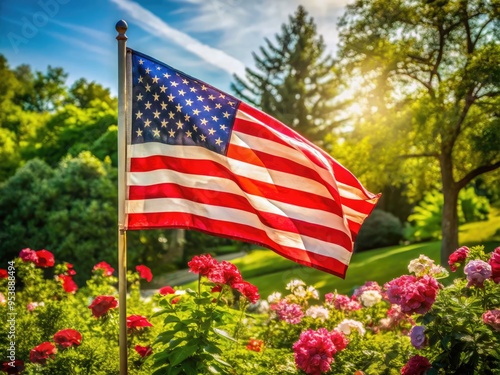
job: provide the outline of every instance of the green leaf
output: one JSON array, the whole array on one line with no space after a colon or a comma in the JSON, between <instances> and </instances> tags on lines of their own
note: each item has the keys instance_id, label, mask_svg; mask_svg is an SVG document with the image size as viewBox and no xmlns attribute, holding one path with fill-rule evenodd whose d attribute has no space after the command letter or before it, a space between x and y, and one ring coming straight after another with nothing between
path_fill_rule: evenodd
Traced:
<instances>
[{"instance_id":1,"label":"green leaf","mask_svg":"<svg viewBox=\"0 0 500 375\"><path fill-rule=\"evenodd\" d=\"M214 327L213 330L216 334L220 336L235 342L237 342L237 340L236 340L225 331L221 329L217 328Z\"/></svg>"},{"instance_id":2,"label":"green leaf","mask_svg":"<svg viewBox=\"0 0 500 375\"><path fill-rule=\"evenodd\" d=\"M171 366L175 366L180 363L182 362L191 356L197 351L198 347L198 345L194 344L196 345L187 345L180 347L178 347L172 351L170 356L171 360L170 362Z\"/></svg>"},{"instance_id":3,"label":"green leaf","mask_svg":"<svg viewBox=\"0 0 500 375\"><path fill-rule=\"evenodd\" d=\"M205 352L212 354L221 354L222 352L222 350L218 347L215 345L211 343L210 343L203 348Z\"/></svg>"},{"instance_id":4,"label":"green leaf","mask_svg":"<svg viewBox=\"0 0 500 375\"><path fill-rule=\"evenodd\" d=\"M155 313L151 316L152 318L155 317L168 313L170 313L170 311L166 310L163 310L159 311Z\"/></svg>"},{"instance_id":5,"label":"green leaf","mask_svg":"<svg viewBox=\"0 0 500 375\"><path fill-rule=\"evenodd\" d=\"M166 317L164 321L165 324L177 322L178 322L182 321L177 316L173 315L170 315Z\"/></svg>"}]
</instances>

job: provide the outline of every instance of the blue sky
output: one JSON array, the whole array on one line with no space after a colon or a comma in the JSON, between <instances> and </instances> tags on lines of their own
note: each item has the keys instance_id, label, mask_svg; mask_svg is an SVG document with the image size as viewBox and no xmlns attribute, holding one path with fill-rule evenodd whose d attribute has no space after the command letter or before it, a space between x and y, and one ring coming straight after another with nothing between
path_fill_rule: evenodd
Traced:
<instances>
[{"instance_id":1,"label":"blue sky","mask_svg":"<svg viewBox=\"0 0 500 375\"><path fill-rule=\"evenodd\" d=\"M118 20L125 19L129 24L127 46L151 56L228 92L233 73L242 74L244 67L253 67L252 52L257 52L266 37L274 41L274 36L301 2L314 18L330 52L335 54L337 39L336 23L348 0L310 0L306 2L295 0L89 0L20 0L12 1L0 0L0 53L6 57L11 67L27 63L35 70L45 71L48 65L62 67L69 75L68 84L81 77L97 82L110 89L114 95L117 90L117 47L115 25Z\"/></svg>"}]
</instances>

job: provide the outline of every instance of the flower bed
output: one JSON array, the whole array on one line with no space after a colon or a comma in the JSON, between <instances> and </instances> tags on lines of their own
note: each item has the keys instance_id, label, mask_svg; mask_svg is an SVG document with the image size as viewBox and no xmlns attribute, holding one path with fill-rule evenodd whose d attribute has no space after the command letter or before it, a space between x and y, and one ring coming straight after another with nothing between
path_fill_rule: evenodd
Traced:
<instances>
[{"instance_id":1,"label":"flower bed","mask_svg":"<svg viewBox=\"0 0 500 375\"><path fill-rule=\"evenodd\" d=\"M153 275L148 267L140 264L128 273L127 313L129 374L357 374L496 374L500 366L500 247L486 255L481 247L467 248L461 247L450 258L450 269L455 272L464 267L464 277L457 279L446 288L438 281L447 276L447 271L423 255L409 263L409 273L382 285L370 281L355 290L351 296L331 292L321 297L316 289L299 280L291 280L284 295L273 293L265 299L260 297L256 287L244 280L238 269L228 261L219 262L207 255L195 256L187 265L199 277L197 290L185 290L164 286L151 298L140 298L140 285L151 281ZM85 286L78 288L72 278L79 270L70 264L56 261L50 251L23 249L7 269L0 270L0 317L15 311L15 324L0 325L0 345L3 349L0 370L10 374L70 374L75 373L118 374L118 313L117 282L112 266L102 261L95 266Z\"/></svg>"}]
</instances>

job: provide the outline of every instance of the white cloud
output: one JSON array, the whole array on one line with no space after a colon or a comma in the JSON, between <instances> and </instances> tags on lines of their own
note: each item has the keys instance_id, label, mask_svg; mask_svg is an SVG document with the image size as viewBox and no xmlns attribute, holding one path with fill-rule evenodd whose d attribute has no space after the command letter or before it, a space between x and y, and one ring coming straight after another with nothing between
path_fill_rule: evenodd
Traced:
<instances>
[{"instance_id":1,"label":"white cloud","mask_svg":"<svg viewBox=\"0 0 500 375\"><path fill-rule=\"evenodd\" d=\"M187 34L172 27L154 14L140 5L130 0L110 0L114 3L128 14L136 24L144 30L152 35L168 39L203 59L203 60L232 74L244 75L245 66L241 61L231 56L219 49L204 44Z\"/></svg>"}]
</instances>

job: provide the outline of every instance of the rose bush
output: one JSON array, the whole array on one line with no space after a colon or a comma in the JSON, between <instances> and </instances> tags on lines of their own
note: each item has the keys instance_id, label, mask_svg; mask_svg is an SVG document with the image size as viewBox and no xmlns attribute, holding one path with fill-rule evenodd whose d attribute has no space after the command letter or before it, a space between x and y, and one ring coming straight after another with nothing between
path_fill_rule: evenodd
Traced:
<instances>
[{"instance_id":1,"label":"rose bush","mask_svg":"<svg viewBox=\"0 0 500 375\"><path fill-rule=\"evenodd\" d=\"M407 375L458 374L494 374L500 366L500 288L499 284L500 248L487 255L480 247L462 247L449 258L450 269L463 274L446 287L439 282L448 273L423 254L408 265L409 273L384 284L368 281L348 295L331 292L321 296L317 289L299 280L292 280L286 285L287 294L274 293L261 299L257 287L245 280L236 266L226 261L219 262L209 255L196 256L188 263L190 272L199 275L196 290L176 288L166 285L150 298L140 294L141 280L151 281L153 276L148 267L141 265L128 272L127 324L128 328L128 366L130 374L142 375L156 373L219 374L403 374ZM47 250L23 249L14 262L19 287L16 291L16 359L12 361L5 357L0 358L0 371L11 374L63 374L78 373L113 374L118 372L118 317L117 280L112 266L102 261L94 266L85 285L71 285L72 277L81 270L71 264L60 262ZM0 347L9 347L7 325L0 325ZM7 301L3 293L0 297L0 314L7 314ZM0 287L5 290L8 279L0 276Z\"/></svg>"}]
</instances>

